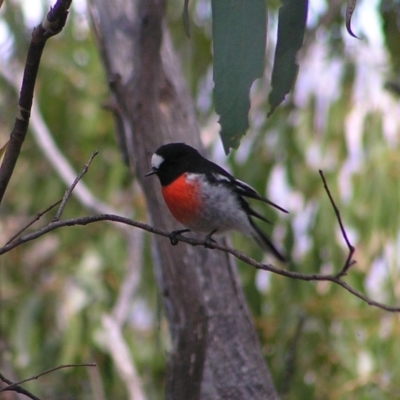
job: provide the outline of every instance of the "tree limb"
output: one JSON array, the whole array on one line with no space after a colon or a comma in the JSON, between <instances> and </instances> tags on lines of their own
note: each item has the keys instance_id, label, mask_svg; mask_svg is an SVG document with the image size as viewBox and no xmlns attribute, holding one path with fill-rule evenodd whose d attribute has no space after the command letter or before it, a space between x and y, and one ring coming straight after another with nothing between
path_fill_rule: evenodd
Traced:
<instances>
[{"instance_id":1,"label":"tree limb","mask_svg":"<svg viewBox=\"0 0 400 400\"><path fill-rule=\"evenodd\" d=\"M42 53L47 40L61 31L65 25L68 14L68 10L72 0L58 0L53 8L51 8L43 22L33 30L30 46L28 52L19 99L18 111L5 155L0 170L0 204L2 200L11 177L27 133L32 105L35 83Z\"/></svg>"}]
</instances>

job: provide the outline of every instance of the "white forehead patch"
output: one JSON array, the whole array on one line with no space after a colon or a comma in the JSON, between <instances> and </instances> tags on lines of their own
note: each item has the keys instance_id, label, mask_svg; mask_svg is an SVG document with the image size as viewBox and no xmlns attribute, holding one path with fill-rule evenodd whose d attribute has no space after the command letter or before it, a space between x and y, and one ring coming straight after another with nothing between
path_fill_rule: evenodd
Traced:
<instances>
[{"instance_id":1,"label":"white forehead patch","mask_svg":"<svg viewBox=\"0 0 400 400\"><path fill-rule=\"evenodd\" d=\"M154 153L151 159L151 164L152 168L157 169L155 170L159 169L160 165L164 162L164 158L161 156L155 153Z\"/></svg>"}]
</instances>

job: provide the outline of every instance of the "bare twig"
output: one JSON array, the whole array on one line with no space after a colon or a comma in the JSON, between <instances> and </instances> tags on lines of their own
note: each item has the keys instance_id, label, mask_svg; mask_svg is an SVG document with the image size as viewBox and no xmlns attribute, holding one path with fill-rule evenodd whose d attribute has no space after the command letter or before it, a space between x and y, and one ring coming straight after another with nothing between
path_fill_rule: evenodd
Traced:
<instances>
[{"instance_id":1,"label":"bare twig","mask_svg":"<svg viewBox=\"0 0 400 400\"><path fill-rule=\"evenodd\" d=\"M341 218L340 212L334 200L326 181L323 171L319 169L319 173L322 179L324 186L325 191L326 191L331 203L337 218L340 228L343 237L349 250L349 252L344 265L340 272L336 275L337 279L345 275L350 267L356 263L353 257L355 251L355 247L351 244L349 240Z\"/></svg>"},{"instance_id":2,"label":"bare twig","mask_svg":"<svg viewBox=\"0 0 400 400\"><path fill-rule=\"evenodd\" d=\"M0 373L0 380L9 385L7 387L0 389L0 393L2 391L11 391L22 394L28 397L33 400L40 400L39 398L27 390L22 387L18 385L17 385L8 379L6 378ZM11 385L13 385L12 389Z\"/></svg>"},{"instance_id":3,"label":"bare twig","mask_svg":"<svg viewBox=\"0 0 400 400\"><path fill-rule=\"evenodd\" d=\"M10 238L6 244L10 243L23 233L26 230L36 222L44 215L62 202L60 200L46 208L44 211L38 213L23 227L15 234Z\"/></svg>"},{"instance_id":4,"label":"bare twig","mask_svg":"<svg viewBox=\"0 0 400 400\"><path fill-rule=\"evenodd\" d=\"M60 218L69 198L71 197L73 191L78 183L87 172L90 165L94 157L98 155L98 151L93 151L89 159L80 172L74 181L71 185L66 191L64 195L59 208L53 220L54 221L58 221Z\"/></svg>"},{"instance_id":5,"label":"bare twig","mask_svg":"<svg viewBox=\"0 0 400 400\"><path fill-rule=\"evenodd\" d=\"M71 364L61 365L50 369L43 372L39 374L14 383L10 381L2 375L0 373L0 379L9 385L5 387L1 389L0 388L0 392L7 391L16 391L24 394L33 399L39 400L37 397L28 392L24 389L20 387L20 385L30 381L35 380L45 375L60 369L66 368L83 367L94 367L98 366L94 363L85 363L81 364ZM24 391L22 393L21 389Z\"/></svg>"},{"instance_id":6,"label":"bare twig","mask_svg":"<svg viewBox=\"0 0 400 400\"><path fill-rule=\"evenodd\" d=\"M271 264L264 264L257 261L236 250L229 247L203 240L177 235L178 240L194 246L204 246L212 249L216 249L230 254L249 265L257 269L267 271L294 279L309 281L330 281L342 287L349 292L370 305L391 312L400 312L400 307L395 307L386 305L373 300L353 288L336 275L314 274L305 274L278 268ZM35 231L17 239L10 243L0 248L0 256L23 244L38 238L51 231L70 226L84 226L101 221L111 221L135 227L170 239L170 233L141 222L131 220L131 219L111 214L100 214L90 216L53 222Z\"/></svg>"},{"instance_id":7,"label":"bare twig","mask_svg":"<svg viewBox=\"0 0 400 400\"><path fill-rule=\"evenodd\" d=\"M57 221L59 220L68 200L69 200L73 191L78 183L87 172L90 165L95 156L99 153L95 150L91 155L89 159L71 185L64 194L63 198L50 206L43 211L38 213L22 228L13 236L9 240L6 244L9 244L19 236L27 229L41 218L45 214L58 205L60 205L56 215L52 221Z\"/></svg>"},{"instance_id":8,"label":"bare twig","mask_svg":"<svg viewBox=\"0 0 400 400\"><path fill-rule=\"evenodd\" d=\"M68 10L72 0L58 0L53 8L51 8L43 22L33 30L30 46L28 52L20 94L19 101L19 108L10 137L9 143L0 168L0 202L1 202L14 169L27 133L32 105L35 84L41 58L44 47L48 38L55 35L61 31L65 25L68 14Z\"/></svg>"}]
</instances>

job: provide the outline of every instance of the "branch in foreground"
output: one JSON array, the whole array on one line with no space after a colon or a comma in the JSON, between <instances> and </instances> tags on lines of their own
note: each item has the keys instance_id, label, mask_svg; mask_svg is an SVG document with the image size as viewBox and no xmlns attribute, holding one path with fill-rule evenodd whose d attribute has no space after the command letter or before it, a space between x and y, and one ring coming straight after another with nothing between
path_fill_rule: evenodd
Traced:
<instances>
[{"instance_id":1,"label":"branch in foreground","mask_svg":"<svg viewBox=\"0 0 400 400\"><path fill-rule=\"evenodd\" d=\"M294 279L309 281L330 281L342 287L355 296L372 306L391 312L400 312L400 307L395 307L386 305L373 300L353 288L344 281L337 274L333 275L327 274L303 274L298 272L290 271L278 268L271 264L264 264L257 261L235 249L216 243L209 243L209 241L195 239L193 238L177 235L178 240L194 246L204 246L211 249L216 249L230 254L249 265L257 269L271 272L276 274ZM96 222L105 221L110 221L132 226L170 239L170 233L144 223L131 220L131 219L111 214L101 214L97 215L83 217L53 222L35 231L13 241L0 248L0 256L23 244L38 238L49 232L68 226L85 226Z\"/></svg>"},{"instance_id":2,"label":"branch in foreground","mask_svg":"<svg viewBox=\"0 0 400 400\"><path fill-rule=\"evenodd\" d=\"M25 395L30 398L34 400L40 400L40 399L19 385L29 382L29 381L36 380L45 375L60 369L66 368L81 367L94 367L98 366L94 363L86 363L82 364L73 364L61 365L50 369L43 372L39 374L20 381L14 383L6 378L0 373L0 380L8 384L9 385L1 389L0 388L0 393L6 391L14 391Z\"/></svg>"},{"instance_id":3,"label":"branch in foreground","mask_svg":"<svg viewBox=\"0 0 400 400\"><path fill-rule=\"evenodd\" d=\"M43 22L33 30L30 46L28 52L20 94L19 101L19 111L16 117L13 129L11 133L9 143L0 170L0 202L1 202L9 182L18 158L27 133L32 105L35 83L42 53L45 45L48 38L57 34L62 30L66 22L70 5L73 0L58 0L53 8L51 8Z\"/></svg>"},{"instance_id":4,"label":"branch in foreground","mask_svg":"<svg viewBox=\"0 0 400 400\"><path fill-rule=\"evenodd\" d=\"M87 172L92 161L93 161L94 157L98 155L98 151L93 151L89 159L71 185L66 191L62 199L48 207L43 211L38 213L24 226L15 234L10 238L6 244L10 244L12 242L26 230L36 222L44 215L58 205L59 205L56 215L53 219L53 222L59 220L64 209L76 186Z\"/></svg>"},{"instance_id":5,"label":"branch in foreground","mask_svg":"<svg viewBox=\"0 0 400 400\"><path fill-rule=\"evenodd\" d=\"M39 212L25 225L16 233L10 238L6 244L8 244L12 242L13 241L31 226L36 222L44 215L60 204L62 200L60 200L55 203L51 205L44 210L40 212Z\"/></svg>"},{"instance_id":6,"label":"branch in foreground","mask_svg":"<svg viewBox=\"0 0 400 400\"><path fill-rule=\"evenodd\" d=\"M0 373L0 380L5 383L9 385L4 388L0 389L0 392L5 391L11 391L22 394L29 398L33 400L40 400L40 399L30 392L22 387L15 383L14 383L5 377Z\"/></svg>"}]
</instances>

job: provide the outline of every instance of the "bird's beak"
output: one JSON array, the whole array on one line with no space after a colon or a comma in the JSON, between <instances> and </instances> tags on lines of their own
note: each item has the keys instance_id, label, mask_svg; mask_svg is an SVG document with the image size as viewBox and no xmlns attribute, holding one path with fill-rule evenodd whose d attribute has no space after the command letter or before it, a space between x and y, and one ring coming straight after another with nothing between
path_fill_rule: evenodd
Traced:
<instances>
[{"instance_id":1,"label":"bird's beak","mask_svg":"<svg viewBox=\"0 0 400 400\"><path fill-rule=\"evenodd\" d=\"M156 168L155 170L154 167L152 170L145 174L145 178L146 177L156 174L158 172Z\"/></svg>"}]
</instances>

